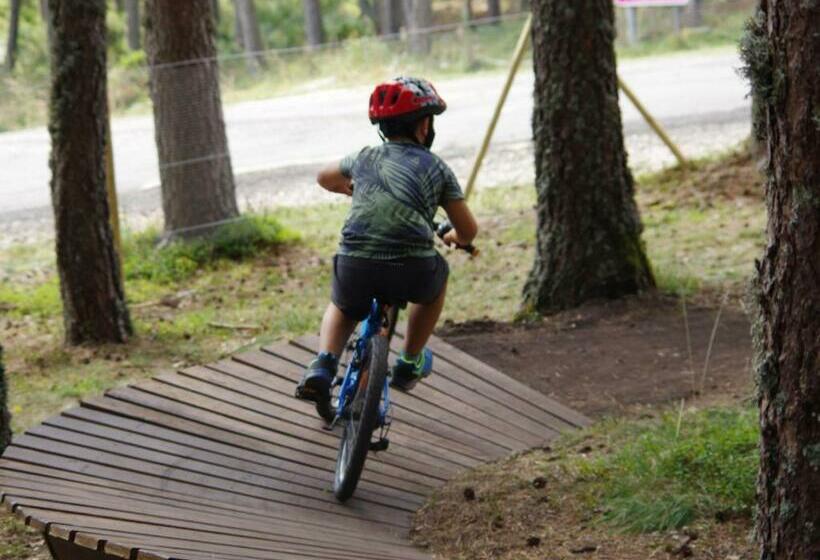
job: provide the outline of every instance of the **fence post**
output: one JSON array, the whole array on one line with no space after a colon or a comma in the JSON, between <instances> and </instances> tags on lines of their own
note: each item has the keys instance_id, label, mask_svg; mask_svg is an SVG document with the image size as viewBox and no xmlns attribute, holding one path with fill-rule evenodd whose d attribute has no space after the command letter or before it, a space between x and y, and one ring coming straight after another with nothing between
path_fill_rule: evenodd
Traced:
<instances>
[{"instance_id":1,"label":"fence post","mask_svg":"<svg viewBox=\"0 0 820 560\"><path fill-rule=\"evenodd\" d=\"M639 40L639 34L637 12L637 7L627 7L625 12L627 25L628 42L632 45L636 44Z\"/></svg>"},{"instance_id":2,"label":"fence post","mask_svg":"<svg viewBox=\"0 0 820 560\"><path fill-rule=\"evenodd\" d=\"M507 98L515 76L522 60L531 35L533 17L530 13L522 29L501 95L498 100L490 123L485 134L482 144L477 155L465 189L465 200L469 198L474 188L478 173L485 157L500 116L502 110Z\"/></svg>"}]
</instances>

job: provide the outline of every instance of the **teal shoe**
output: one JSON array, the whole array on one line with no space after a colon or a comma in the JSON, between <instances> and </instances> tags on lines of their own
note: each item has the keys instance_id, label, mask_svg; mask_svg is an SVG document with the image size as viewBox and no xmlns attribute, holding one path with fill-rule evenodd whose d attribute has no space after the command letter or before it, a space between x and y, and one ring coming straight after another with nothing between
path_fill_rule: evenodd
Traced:
<instances>
[{"instance_id":1,"label":"teal shoe","mask_svg":"<svg viewBox=\"0 0 820 560\"><path fill-rule=\"evenodd\" d=\"M425 348L416 360L408 359L404 353L398 358L393 368L392 373L390 386L403 391L409 391L413 389L420 380L426 378L432 373L433 357L432 352L427 348Z\"/></svg>"}]
</instances>

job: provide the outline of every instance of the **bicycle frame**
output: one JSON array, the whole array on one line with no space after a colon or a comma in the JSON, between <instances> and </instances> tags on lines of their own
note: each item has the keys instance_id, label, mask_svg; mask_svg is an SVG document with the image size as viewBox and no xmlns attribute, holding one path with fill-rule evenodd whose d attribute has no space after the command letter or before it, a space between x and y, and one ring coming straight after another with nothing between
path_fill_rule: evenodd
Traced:
<instances>
[{"instance_id":1,"label":"bicycle frame","mask_svg":"<svg viewBox=\"0 0 820 560\"><path fill-rule=\"evenodd\" d=\"M370 315L361 323L359 335L355 343L351 360L347 367L346 372L342 380L336 410L336 416L332 425L334 425L344 417L351 402L356 393L363 367L368 361L369 344L372 337L378 335L384 327L385 313L386 307L374 298L372 305ZM389 425L390 421L389 413L391 407L389 385L389 378L387 378L383 390L383 397L379 412L379 425L383 427ZM391 330L395 325L388 325Z\"/></svg>"}]
</instances>

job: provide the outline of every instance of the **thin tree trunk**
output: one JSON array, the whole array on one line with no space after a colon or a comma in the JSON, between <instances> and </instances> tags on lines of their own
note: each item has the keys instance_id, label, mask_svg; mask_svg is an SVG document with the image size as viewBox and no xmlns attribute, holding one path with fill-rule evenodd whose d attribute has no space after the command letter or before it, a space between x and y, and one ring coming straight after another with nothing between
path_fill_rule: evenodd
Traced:
<instances>
[{"instance_id":1,"label":"thin tree trunk","mask_svg":"<svg viewBox=\"0 0 820 560\"><path fill-rule=\"evenodd\" d=\"M150 66L150 91L154 109L155 131L159 157L166 236L206 234L218 223L238 216L234 182L222 109L216 53L212 7L210 2L179 2L175 0L147 0L145 5L146 17L146 50Z\"/></svg>"},{"instance_id":2,"label":"thin tree trunk","mask_svg":"<svg viewBox=\"0 0 820 560\"><path fill-rule=\"evenodd\" d=\"M11 9L9 17L9 27L5 63L6 70L10 72L13 71L16 63L16 59L18 43L18 34L20 15L22 0L11 0Z\"/></svg>"},{"instance_id":3,"label":"thin tree trunk","mask_svg":"<svg viewBox=\"0 0 820 560\"><path fill-rule=\"evenodd\" d=\"M107 139L106 51L105 0L50 0L49 8L55 31L49 128L51 135L52 202L55 216L57 263L59 273L66 341L70 344L124 342L132 332L110 223L106 184L105 150Z\"/></svg>"},{"instance_id":4,"label":"thin tree trunk","mask_svg":"<svg viewBox=\"0 0 820 560\"><path fill-rule=\"evenodd\" d=\"M262 53L264 47L261 36L254 0L235 0L236 12L237 19L240 30L244 50L248 57L248 61L255 66L264 66L264 56Z\"/></svg>"},{"instance_id":5,"label":"thin tree trunk","mask_svg":"<svg viewBox=\"0 0 820 560\"><path fill-rule=\"evenodd\" d=\"M689 15L688 20L689 18L688 25L691 27L701 27L703 24L703 0L690 0L688 8Z\"/></svg>"},{"instance_id":6,"label":"thin tree trunk","mask_svg":"<svg viewBox=\"0 0 820 560\"><path fill-rule=\"evenodd\" d=\"M381 23L379 15L379 4L377 0L359 0L358 4L361 14L372 22L374 29L377 34L381 34L380 25Z\"/></svg>"},{"instance_id":7,"label":"thin tree trunk","mask_svg":"<svg viewBox=\"0 0 820 560\"><path fill-rule=\"evenodd\" d=\"M401 4L402 0L381 0L380 7L381 11L380 15L381 19L380 32L383 35L394 35L399 32L402 24L402 16L403 12Z\"/></svg>"},{"instance_id":8,"label":"thin tree trunk","mask_svg":"<svg viewBox=\"0 0 820 560\"><path fill-rule=\"evenodd\" d=\"M141 47L140 27L139 0L126 0L127 37L129 49L134 50L139 50Z\"/></svg>"},{"instance_id":9,"label":"thin tree trunk","mask_svg":"<svg viewBox=\"0 0 820 560\"><path fill-rule=\"evenodd\" d=\"M0 344L0 455L1 457L5 449L11 442L12 435L11 428L11 417L9 409L8 396L8 384L3 361L3 348Z\"/></svg>"},{"instance_id":10,"label":"thin tree trunk","mask_svg":"<svg viewBox=\"0 0 820 560\"><path fill-rule=\"evenodd\" d=\"M757 534L761 560L803 560L820 558L820 377L820 150L820 103L820 67L816 58L820 48L820 4L816 2L792 2L761 0L760 10L744 43L743 53L767 141L768 165L765 191L768 213L767 246L761 261L757 263L756 292L758 315L753 328L756 350L755 370L760 411L761 457L758 492Z\"/></svg>"},{"instance_id":11,"label":"thin tree trunk","mask_svg":"<svg viewBox=\"0 0 820 560\"><path fill-rule=\"evenodd\" d=\"M501 15L501 5L500 0L488 0L488 17L493 18L499 18Z\"/></svg>"},{"instance_id":12,"label":"thin tree trunk","mask_svg":"<svg viewBox=\"0 0 820 560\"><path fill-rule=\"evenodd\" d=\"M42 21L43 21L47 31L47 39L48 45L50 50L54 42L54 28L52 19L49 14L49 0L40 0L40 12Z\"/></svg>"},{"instance_id":13,"label":"thin tree trunk","mask_svg":"<svg viewBox=\"0 0 820 560\"><path fill-rule=\"evenodd\" d=\"M431 36L427 29L432 26L432 7L431 0L403 0L403 5L404 17L409 35L410 47L410 51L415 54L421 55L429 53L432 45L431 40Z\"/></svg>"},{"instance_id":14,"label":"thin tree trunk","mask_svg":"<svg viewBox=\"0 0 820 560\"><path fill-rule=\"evenodd\" d=\"M613 3L609 0L586 0L583 9L567 10L565 0L533 0L534 27L535 107L533 122L536 164L537 216L538 225L535 262L524 291L525 309L549 312L574 307L590 299L619 297L653 288L654 281L640 236L642 228L634 196L633 178L627 166L618 96L614 43L615 33Z\"/></svg>"},{"instance_id":15,"label":"thin tree trunk","mask_svg":"<svg viewBox=\"0 0 820 560\"><path fill-rule=\"evenodd\" d=\"M214 20L216 24L219 24L221 20L221 9L219 0L211 0L212 4L212 9L214 16Z\"/></svg>"},{"instance_id":16,"label":"thin tree trunk","mask_svg":"<svg viewBox=\"0 0 820 560\"><path fill-rule=\"evenodd\" d=\"M324 28L322 20L322 14L319 0L303 0L303 6L305 25L305 34L308 46L312 47L316 47L324 43L325 39Z\"/></svg>"}]
</instances>

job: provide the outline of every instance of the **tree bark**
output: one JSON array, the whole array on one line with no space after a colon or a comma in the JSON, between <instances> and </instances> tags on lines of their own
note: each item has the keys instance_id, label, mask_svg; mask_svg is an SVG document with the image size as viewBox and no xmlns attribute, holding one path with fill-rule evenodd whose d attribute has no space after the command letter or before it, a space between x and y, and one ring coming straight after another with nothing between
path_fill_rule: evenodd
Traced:
<instances>
[{"instance_id":1,"label":"tree bark","mask_svg":"<svg viewBox=\"0 0 820 560\"><path fill-rule=\"evenodd\" d=\"M305 26L305 34L308 47L314 48L324 43L325 39L324 26L323 27L321 7L319 0L303 0L303 6Z\"/></svg>"},{"instance_id":2,"label":"tree bark","mask_svg":"<svg viewBox=\"0 0 820 560\"><path fill-rule=\"evenodd\" d=\"M499 18L501 15L501 5L500 0L488 0L488 17L493 18Z\"/></svg>"},{"instance_id":3,"label":"tree bark","mask_svg":"<svg viewBox=\"0 0 820 560\"><path fill-rule=\"evenodd\" d=\"M703 26L703 0L691 0L688 9L688 25L695 28Z\"/></svg>"},{"instance_id":4,"label":"tree bark","mask_svg":"<svg viewBox=\"0 0 820 560\"><path fill-rule=\"evenodd\" d=\"M134 50L139 50L141 47L140 27L139 0L126 0L127 37L129 49Z\"/></svg>"},{"instance_id":5,"label":"tree bark","mask_svg":"<svg viewBox=\"0 0 820 560\"><path fill-rule=\"evenodd\" d=\"M20 15L22 0L11 0L11 8L9 18L9 27L5 63L6 70L10 72L13 71L16 63L16 58L18 42L18 35Z\"/></svg>"},{"instance_id":6,"label":"tree bark","mask_svg":"<svg viewBox=\"0 0 820 560\"><path fill-rule=\"evenodd\" d=\"M432 26L432 7L431 0L403 0L403 7L404 17L409 35L410 51L415 54L421 55L429 53L432 45L431 36L427 29Z\"/></svg>"},{"instance_id":7,"label":"tree bark","mask_svg":"<svg viewBox=\"0 0 820 560\"><path fill-rule=\"evenodd\" d=\"M820 65L816 62L820 46L820 3L812 2L761 1L759 13L744 43L744 58L765 129L768 163L765 191L768 213L767 244L762 261L758 262L755 291L758 314L754 327L756 354L755 367L760 411L761 459L758 486L757 534L761 560L800 560L820 558L820 377L820 150Z\"/></svg>"},{"instance_id":8,"label":"tree bark","mask_svg":"<svg viewBox=\"0 0 820 560\"><path fill-rule=\"evenodd\" d=\"M381 0L380 5L380 19L381 17L380 32L381 35L394 35L399 33L402 23L402 17L403 13L401 4L402 0Z\"/></svg>"},{"instance_id":9,"label":"tree bark","mask_svg":"<svg viewBox=\"0 0 820 560\"><path fill-rule=\"evenodd\" d=\"M9 411L8 396L8 384L5 372L3 358L3 348L0 344L0 455L1 457L5 449L11 442L12 433L11 430L11 416Z\"/></svg>"},{"instance_id":10,"label":"tree bark","mask_svg":"<svg viewBox=\"0 0 820 560\"><path fill-rule=\"evenodd\" d=\"M57 264L60 281L66 341L71 344L124 342L132 332L109 217L109 209L106 191L106 160L107 124L105 0L50 0L49 6L55 32L53 49L49 131L51 135L52 203L55 217Z\"/></svg>"},{"instance_id":11,"label":"tree bark","mask_svg":"<svg viewBox=\"0 0 820 560\"><path fill-rule=\"evenodd\" d=\"M264 66L264 56L261 52L265 49L262 40L254 0L234 0L235 4L235 11L240 32L243 46L245 52L248 56L248 60L252 65L259 66Z\"/></svg>"},{"instance_id":12,"label":"tree bark","mask_svg":"<svg viewBox=\"0 0 820 560\"><path fill-rule=\"evenodd\" d=\"M150 66L150 91L154 109L155 131L159 157L166 236L208 234L211 225L239 216L222 107L214 35L213 7L210 2L179 2L175 0L147 0L145 5L146 17L146 50Z\"/></svg>"},{"instance_id":13,"label":"tree bark","mask_svg":"<svg viewBox=\"0 0 820 560\"><path fill-rule=\"evenodd\" d=\"M654 280L640 237L642 227L634 196L634 187L624 146L613 43L615 36L613 4L610 0L585 0L569 10L564 0L532 0L535 77L535 107L533 120L536 160L537 220L538 224L535 262L524 290L525 309L549 312L574 307L590 299L619 297L653 288Z\"/></svg>"},{"instance_id":14,"label":"tree bark","mask_svg":"<svg viewBox=\"0 0 820 560\"><path fill-rule=\"evenodd\" d=\"M42 21L43 21L47 31L47 40L49 49L49 53L54 41L54 29L52 19L49 13L49 0L40 0L40 13Z\"/></svg>"}]
</instances>

